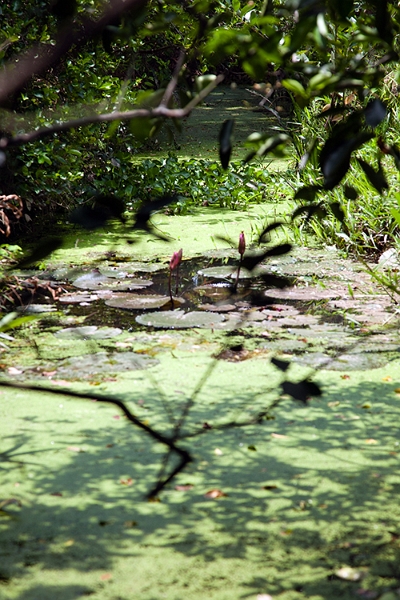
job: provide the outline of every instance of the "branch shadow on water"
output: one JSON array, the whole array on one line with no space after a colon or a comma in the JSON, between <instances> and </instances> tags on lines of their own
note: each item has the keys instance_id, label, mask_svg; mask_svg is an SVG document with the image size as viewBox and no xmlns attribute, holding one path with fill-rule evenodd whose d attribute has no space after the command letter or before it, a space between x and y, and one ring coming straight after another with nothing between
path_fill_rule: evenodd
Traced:
<instances>
[{"instance_id":1,"label":"branch shadow on water","mask_svg":"<svg viewBox=\"0 0 400 600\"><path fill-rule=\"evenodd\" d=\"M21 577L30 569L74 569L81 572L109 569L120 560L139 560L146 547L169 549L187 559L200 556L205 564L220 560L230 561L251 559L268 580L270 593L278 593L287 586L333 598L335 593L350 599L354 585L331 576L343 564L368 567L375 587L396 579L395 561L399 551L395 537L400 511L397 505L400 478L397 474L396 424L399 410L388 383L361 382L341 389L334 382L327 386L322 400L312 401L310 407L298 408L289 400L276 410L276 418L245 427L213 428L193 437L190 429L178 443L193 454L194 460L162 493L160 502L150 504L142 500L156 480L166 452L165 447L123 420L110 422L110 410L95 402L90 408L102 414L100 427L80 426L77 432L75 414L53 421L47 432L47 440L54 437L62 421L65 433L58 436L56 447L46 450L46 430L39 427L41 421L27 416L25 422L35 429L30 438L26 432L9 435L10 451L3 451L2 468L9 466L6 479L10 486L24 475L33 471L34 488L23 492L22 508L4 507L12 517L2 519L2 580ZM196 422L202 421L208 412L200 399L194 408ZM260 582L250 575L245 584L251 594L260 587ZM204 497L207 490L216 488L227 495L214 500ZM237 401L245 406L253 400L242 391ZM25 450L37 456L38 463L23 459ZM83 448L64 449L76 438ZM185 492L175 489L176 484L190 484ZM68 599L74 592L67 588L61 597ZM383 548L392 550L392 558L384 556ZM369 403L373 406L369 411L360 407ZM24 465L6 462L16 458ZM216 447L223 447L221 454L215 454ZM282 581L282 568L287 580Z\"/></svg>"}]
</instances>

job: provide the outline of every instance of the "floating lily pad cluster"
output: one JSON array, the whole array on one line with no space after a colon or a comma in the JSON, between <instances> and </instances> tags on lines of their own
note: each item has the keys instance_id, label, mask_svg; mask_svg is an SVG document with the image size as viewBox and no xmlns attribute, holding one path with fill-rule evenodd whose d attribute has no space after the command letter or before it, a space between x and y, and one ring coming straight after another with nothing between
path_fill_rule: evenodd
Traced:
<instances>
[{"instance_id":1,"label":"floating lily pad cluster","mask_svg":"<svg viewBox=\"0 0 400 600\"><path fill-rule=\"evenodd\" d=\"M140 311L144 314L136 316L136 322L142 325L158 328L211 328L225 320L222 315L204 311L185 311L176 309L185 304L185 299L178 297L172 297L153 293L144 293L145 289L153 286L153 281L149 279L133 278L125 271L116 269L115 272L108 269L106 273L96 269L88 273L83 274L73 281L73 285L80 289L94 292L98 295L82 294L82 300L88 302L100 298L104 299L106 305L113 308L125 310ZM59 336L67 336L88 338L93 337L107 337L100 329L94 333L87 328L71 328L59 332ZM71 294L65 300L70 303L74 303L80 298L79 294ZM214 275L220 279L233 270L223 267L223 273ZM150 314L149 311L159 311Z\"/></svg>"}]
</instances>

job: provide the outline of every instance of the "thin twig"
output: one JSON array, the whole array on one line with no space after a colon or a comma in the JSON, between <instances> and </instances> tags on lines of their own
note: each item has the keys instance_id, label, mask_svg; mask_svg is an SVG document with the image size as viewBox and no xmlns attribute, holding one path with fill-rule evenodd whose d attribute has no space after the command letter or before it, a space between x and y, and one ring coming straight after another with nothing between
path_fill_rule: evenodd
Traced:
<instances>
[{"instance_id":1,"label":"thin twig","mask_svg":"<svg viewBox=\"0 0 400 600\"><path fill-rule=\"evenodd\" d=\"M166 88L162 99L159 106L163 106L167 107L176 88L177 87L179 75L183 65L185 57L185 53L182 49L175 67L173 75Z\"/></svg>"}]
</instances>

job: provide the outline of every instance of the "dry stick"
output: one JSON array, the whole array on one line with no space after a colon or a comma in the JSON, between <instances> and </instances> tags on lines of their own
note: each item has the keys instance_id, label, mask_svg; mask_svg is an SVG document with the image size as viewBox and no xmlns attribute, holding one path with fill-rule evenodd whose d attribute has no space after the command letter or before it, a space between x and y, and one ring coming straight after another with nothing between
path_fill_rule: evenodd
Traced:
<instances>
[{"instance_id":1,"label":"dry stick","mask_svg":"<svg viewBox=\"0 0 400 600\"><path fill-rule=\"evenodd\" d=\"M176 439L167 437L145 424L132 414L122 401L108 397L100 397L96 395L88 393L81 393L69 390L55 389L44 386L6 381L0 381L0 387L5 387L43 393L47 392L51 394L67 396L74 398L85 400L87 399L112 404L118 407L133 424L142 429L154 439L160 443L166 445L169 449L169 454L173 451L179 455L180 461L174 470L166 478L161 481L159 480L147 496L150 498L156 496L188 463L192 461L192 457L187 450L180 448L176 445Z\"/></svg>"},{"instance_id":2,"label":"dry stick","mask_svg":"<svg viewBox=\"0 0 400 600\"><path fill-rule=\"evenodd\" d=\"M174 118L179 119L187 117L198 104L224 79L224 75L219 75L183 108L177 109L169 109L161 104L157 107L153 109L148 109L140 108L122 112L118 111L97 115L93 115L47 126L34 131L0 139L0 149L5 149L12 146L18 146L35 141L57 133L90 124L117 121L126 121L135 118L149 118L160 117L173 119Z\"/></svg>"}]
</instances>

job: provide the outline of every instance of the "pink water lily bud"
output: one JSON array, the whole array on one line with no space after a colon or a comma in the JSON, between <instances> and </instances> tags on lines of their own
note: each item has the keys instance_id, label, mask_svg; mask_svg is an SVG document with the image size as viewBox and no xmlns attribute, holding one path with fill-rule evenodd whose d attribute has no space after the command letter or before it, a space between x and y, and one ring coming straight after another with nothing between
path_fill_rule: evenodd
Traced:
<instances>
[{"instance_id":1,"label":"pink water lily bud","mask_svg":"<svg viewBox=\"0 0 400 600\"><path fill-rule=\"evenodd\" d=\"M246 244L244 232L242 231L239 236L239 240L238 251L241 256L242 257L246 249Z\"/></svg>"},{"instance_id":2,"label":"pink water lily bud","mask_svg":"<svg viewBox=\"0 0 400 600\"><path fill-rule=\"evenodd\" d=\"M180 264L182 259L183 251L181 248L178 252L174 252L171 258L170 262L169 267L171 271L175 270Z\"/></svg>"}]
</instances>

